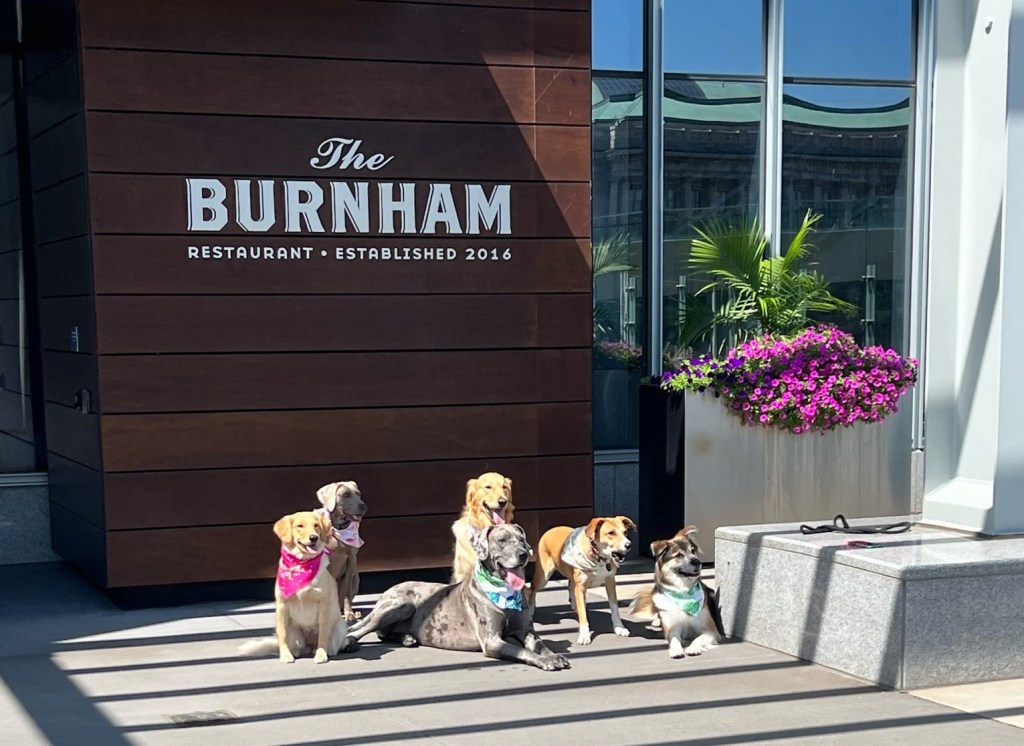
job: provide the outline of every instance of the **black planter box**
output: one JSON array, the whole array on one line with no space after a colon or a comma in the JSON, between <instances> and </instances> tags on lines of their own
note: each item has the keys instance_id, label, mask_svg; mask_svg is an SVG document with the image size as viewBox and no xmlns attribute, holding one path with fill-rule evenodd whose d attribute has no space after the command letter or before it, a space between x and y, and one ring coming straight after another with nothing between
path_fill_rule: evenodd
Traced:
<instances>
[{"instance_id":1,"label":"black planter box","mask_svg":"<svg viewBox=\"0 0 1024 746\"><path fill-rule=\"evenodd\" d=\"M638 519L639 551L649 557L651 541L672 537L684 524L684 474L683 449L685 408L683 394L666 392L656 385L640 385L639 390L639 496Z\"/></svg>"}]
</instances>

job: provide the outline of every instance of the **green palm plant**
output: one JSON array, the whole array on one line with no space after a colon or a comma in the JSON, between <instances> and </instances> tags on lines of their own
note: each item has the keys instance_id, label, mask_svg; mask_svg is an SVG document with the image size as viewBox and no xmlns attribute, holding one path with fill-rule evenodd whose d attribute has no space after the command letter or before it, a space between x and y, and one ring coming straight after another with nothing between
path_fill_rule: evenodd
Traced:
<instances>
[{"instance_id":1,"label":"green palm plant","mask_svg":"<svg viewBox=\"0 0 1024 746\"><path fill-rule=\"evenodd\" d=\"M630 261L630 247L628 235L620 231L592 244L592 273L594 279L603 275L630 271L636 269L636 265ZM595 304L593 310L593 324L595 338L607 336L615 331L616 321L606 307Z\"/></svg>"},{"instance_id":2,"label":"green palm plant","mask_svg":"<svg viewBox=\"0 0 1024 746\"><path fill-rule=\"evenodd\" d=\"M784 255L779 257L768 256L768 239L756 218L737 225L713 220L696 230L698 237L692 240L690 262L692 269L709 274L710 280L697 294L702 294L716 288L724 290L726 300L716 313L716 323L732 329L740 341L761 333L792 335L809 326L808 312L827 312L851 315L858 310L855 306L834 296L829 289L829 284L821 274L808 268L812 245L808 238L821 216L808 211Z\"/></svg>"}]
</instances>

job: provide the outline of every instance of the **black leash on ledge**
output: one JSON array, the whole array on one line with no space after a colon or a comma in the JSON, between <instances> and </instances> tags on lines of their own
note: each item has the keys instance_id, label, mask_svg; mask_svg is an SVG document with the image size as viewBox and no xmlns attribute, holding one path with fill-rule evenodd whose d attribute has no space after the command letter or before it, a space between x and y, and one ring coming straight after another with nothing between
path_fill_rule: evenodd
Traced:
<instances>
[{"instance_id":1,"label":"black leash on ledge","mask_svg":"<svg viewBox=\"0 0 1024 746\"><path fill-rule=\"evenodd\" d=\"M912 527L912 523L908 521L879 526L865 526L851 527L844 515L838 514L830 525L811 526L807 524L802 524L799 529L803 535L826 533L833 532L851 534L897 534L909 531Z\"/></svg>"}]
</instances>

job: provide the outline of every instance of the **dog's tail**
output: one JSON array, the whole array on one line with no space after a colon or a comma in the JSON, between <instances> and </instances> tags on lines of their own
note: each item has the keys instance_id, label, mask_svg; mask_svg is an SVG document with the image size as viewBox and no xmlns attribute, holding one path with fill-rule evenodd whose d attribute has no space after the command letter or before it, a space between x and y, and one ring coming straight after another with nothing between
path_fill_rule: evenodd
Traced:
<instances>
[{"instance_id":1,"label":"dog's tail","mask_svg":"<svg viewBox=\"0 0 1024 746\"><path fill-rule=\"evenodd\" d=\"M654 619L658 614L653 600L654 586L639 591L625 613L636 618L645 620Z\"/></svg>"},{"instance_id":2,"label":"dog's tail","mask_svg":"<svg viewBox=\"0 0 1024 746\"><path fill-rule=\"evenodd\" d=\"M247 641L238 647L238 654L240 655L253 657L270 655L278 653L278 643L276 637L266 637Z\"/></svg>"}]
</instances>

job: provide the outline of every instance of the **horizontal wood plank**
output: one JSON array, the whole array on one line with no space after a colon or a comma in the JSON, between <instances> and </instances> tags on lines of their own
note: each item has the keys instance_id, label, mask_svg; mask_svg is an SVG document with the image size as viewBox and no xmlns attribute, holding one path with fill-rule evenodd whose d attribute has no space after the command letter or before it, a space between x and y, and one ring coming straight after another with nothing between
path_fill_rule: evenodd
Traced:
<instances>
[{"instance_id":1,"label":"horizontal wood plank","mask_svg":"<svg viewBox=\"0 0 1024 746\"><path fill-rule=\"evenodd\" d=\"M463 121L507 123L590 124L589 70L575 69L422 64L247 56L180 54L91 49L83 52L85 107L91 110L212 113L300 117L352 118L376 120Z\"/></svg>"},{"instance_id":2,"label":"horizontal wood plank","mask_svg":"<svg viewBox=\"0 0 1024 746\"><path fill-rule=\"evenodd\" d=\"M88 197L85 173L81 173L61 182L35 192L33 196L33 210L36 241L37 245L45 244L85 236L89 233L88 214ZM34 169L36 159L32 162Z\"/></svg>"},{"instance_id":3,"label":"horizontal wood plank","mask_svg":"<svg viewBox=\"0 0 1024 746\"><path fill-rule=\"evenodd\" d=\"M196 582L243 580L275 577L280 543L268 525L251 525L107 532L106 537L108 556L108 587L125 587ZM451 564L453 545L449 516L367 519L360 533L366 542L359 552L360 572L445 567ZM580 525L591 517L592 511L585 506L573 510L543 511L523 511L520 522L533 544L552 521Z\"/></svg>"},{"instance_id":4,"label":"horizontal wood plank","mask_svg":"<svg viewBox=\"0 0 1024 746\"><path fill-rule=\"evenodd\" d=\"M192 0L148 0L144 3L132 1L84 0L80 5L83 44L89 47L291 56L430 62L485 63L496 65L544 65L589 68L590 26L588 14L533 10L530 3L520 2L509 7L481 7L410 3L388 3L360 0L308 0L283 6L278 0L220 0L214 3L197 3Z\"/></svg>"},{"instance_id":5,"label":"horizontal wood plank","mask_svg":"<svg viewBox=\"0 0 1024 746\"><path fill-rule=\"evenodd\" d=\"M101 353L250 352L487 349L534 347L591 347L590 294L571 295L437 296L104 296L96 298L96 316L102 342Z\"/></svg>"},{"instance_id":6,"label":"horizontal wood plank","mask_svg":"<svg viewBox=\"0 0 1024 746\"><path fill-rule=\"evenodd\" d=\"M452 181L466 180L509 181L590 181L590 128L586 126L565 126L405 122L191 115L90 112L87 117L89 166L92 171L159 174L216 175L345 179L364 179ZM317 148L330 137L359 141L359 151L365 158L380 152L393 159L380 172L314 168L309 161L319 159ZM56 129L74 128L77 117Z\"/></svg>"},{"instance_id":7,"label":"horizontal wood plank","mask_svg":"<svg viewBox=\"0 0 1024 746\"><path fill-rule=\"evenodd\" d=\"M219 234L199 231L189 233L188 193L186 177L148 175L92 174L89 181L92 229L95 234L187 234L197 240L202 236L211 238ZM588 183L528 182L510 184L509 205L510 235L495 235L497 229L477 225L483 233L472 238L492 242L506 238L586 238L590 236L590 187ZM377 214L381 183L396 200L401 191L398 182L376 180L368 185L369 212L367 233L354 233L350 224L345 226L348 233L337 234L341 246L362 246L367 237L384 235ZM410 182L414 184L416 204L414 219L409 235L399 235L405 246L446 246L443 224L437 224L430 230L441 235L423 237L422 224L430 191L430 182ZM296 239L307 236L323 236L332 229L331 179L314 180L324 194L324 202L317 212L320 222L319 233L311 232L306 218L299 222L300 231L288 233ZM265 245L265 236L283 231L285 221L284 184L279 179L273 189L275 201L274 226L266 234L250 233L246 245ZM461 229L468 230L465 218L465 185L454 181L451 190ZM234 180L224 179L225 205L235 206ZM226 206L228 220L224 230L239 231L233 211ZM483 194L490 196L495 183L483 183ZM392 220L394 230L402 230L400 215ZM63 238L77 234L67 231L52 238Z\"/></svg>"},{"instance_id":8,"label":"horizontal wood plank","mask_svg":"<svg viewBox=\"0 0 1024 746\"><path fill-rule=\"evenodd\" d=\"M51 452L48 456L48 486L51 505L56 504L94 527L103 528L105 512L104 505L103 476L99 471L69 460Z\"/></svg>"},{"instance_id":9,"label":"horizontal wood plank","mask_svg":"<svg viewBox=\"0 0 1024 746\"><path fill-rule=\"evenodd\" d=\"M99 376L103 383L103 414L143 412L173 412L411 406L552 402L590 399L591 351L587 348L550 350L360 353L104 356L99 359Z\"/></svg>"},{"instance_id":10,"label":"horizontal wood plank","mask_svg":"<svg viewBox=\"0 0 1024 746\"><path fill-rule=\"evenodd\" d=\"M590 505L593 475L592 458L588 455L376 464L343 464L328 466L122 473L104 475L107 525L109 530L206 526L272 522L285 513L317 507L316 490L329 482L355 480L359 485L370 516L374 519L399 516L444 515L450 523L461 512L467 480L487 471L497 471L513 479L513 501L518 511Z\"/></svg>"},{"instance_id":11,"label":"horizontal wood plank","mask_svg":"<svg viewBox=\"0 0 1024 746\"><path fill-rule=\"evenodd\" d=\"M78 353L94 353L96 349L95 323L92 298L88 296L72 296L74 297L44 298L40 300L41 333L43 349L62 352L73 352L72 332L77 331Z\"/></svg>"},{"instance_id":12,"label":"horizontal wood plank","mask_svg":"<svg viewBox=\"0 0 1024 746\"><path fill-rule=\"evenodd\" d=\"M60 241L36 247L36 255L39 278L39 293L42 298L69 296L91 295L93 291L92 276L92 263L90 255L90 241L87 235Z\"/></svg>"},{"instance_id":13,"label":"horizontal wood plank","mask_svg":"<svg viewBox=\"0 0 1024 746\"><path fill-rule=\"evenodd\" d=\"M590 452L590 402L574 403L384 409L368 409L194 414L106 415L102 421L103 464L108 472L351 463L369 463L525 456L586 454Z\"/></svg>"},{"instance_id":14,"label":"horizontal wood plank","mask_svg":"<svg viewBox=\"0 0 1024 746\"><path fill-rule=\"evenodd\" d=\"M100 236L93 239L93 272L97 294L329 294L341 293L453 294L589 293L591 288L590 247L588 239L504 239L496 240L442 239L439 243L456 250L455 261L338 260L336 249L353 242L366 249L404 248L409 242L389 239L373 239L354 242L274 236L259 239L257 244L271 247L301 245L311 247L309 260L190 259L188 247L219 246L253 246L253 236L223 236L216 237ZM45 294L73 294L89 281L75 270L81 257L77 246L61 243L40 250L41 260L53 267Z\"/></svg>"},{"instance_id":15,"label":"horizontal wood plank","mask_svg":"<svg viewBox=\"0 0 1024 746\"><path fill-rule=\"evenodd\" d=\"M101 469L100 444L100 424L98 415L84 413L79 410L48 402L44 406L47 450L51 453L59 455L95 470Z\"/></svg>"}]
</instances>

